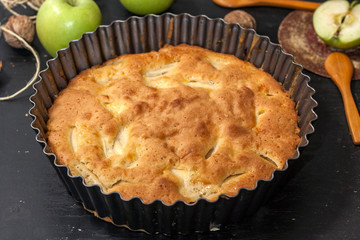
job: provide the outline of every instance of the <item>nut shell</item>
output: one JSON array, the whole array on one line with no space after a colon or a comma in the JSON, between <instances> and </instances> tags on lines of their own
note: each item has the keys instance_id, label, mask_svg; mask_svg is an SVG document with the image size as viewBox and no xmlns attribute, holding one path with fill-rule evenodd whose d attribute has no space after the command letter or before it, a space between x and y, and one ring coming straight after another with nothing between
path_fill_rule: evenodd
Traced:
<instances>
[{"instance_id":1,"label":"nut shell","mask_svg":"<svg viewBox=\"0 0 360 240\"><path fill-rule=\"evenodd\" d=\"M21 37L30 44L33 41L35 32L35 28L33 23L29 17L25 15L20 15L18 16L11 16L8 21L5 25L5 29L6 28L12 31ZM11 46L15 48L23 48L23 44L15 37L8 33L4 32L4 37L6 42Z\"/></svg>"},{"instance_id":2,"label":"nut shell","mask_svg":"<svg viewBox=\"0 0 360 240\"><path fill-rule=\"evenodd\" d=\"M236 10L229 12L224 18L225 21L229 23L239 23L242 27L247 28L251 28L256 29L256 22L253 16L246 12L241 10Z\"/></svg>"}]
</instances>

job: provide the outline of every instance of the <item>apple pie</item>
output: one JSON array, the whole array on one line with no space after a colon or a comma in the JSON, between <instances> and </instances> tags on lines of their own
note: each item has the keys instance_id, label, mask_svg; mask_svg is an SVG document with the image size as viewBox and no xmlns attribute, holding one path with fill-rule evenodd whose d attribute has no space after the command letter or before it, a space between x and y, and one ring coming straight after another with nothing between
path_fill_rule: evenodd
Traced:
<instances>
[{"instance_id":1,"label":"apple pie","mask_svg":"<svg viewBox=\"0 0 360 240\"><path fill-rule=\"evenodd\" d=\"M72 176L81 175L87 185L98 184L105 193L119 192L124 199L139 197L146 203L159 199L168 205L180 199L189 203L201 198L216 200L220 194L236 195L240 188L253 189L259 179L269 179L275 169L284 169L287 160L293 156L300 140L297 122L298 118L294 102L278 81L269 74L249 63L241 60L232 55L218 53L199 47L183 44L176 46L167 45L159 50L146 53L123 55L99 65L83 71L69 82L68 87L61 92L49 111L48 130L48 142L52 150L56 154L58 163L69 167Z\"/></svg>"}]
</instances>

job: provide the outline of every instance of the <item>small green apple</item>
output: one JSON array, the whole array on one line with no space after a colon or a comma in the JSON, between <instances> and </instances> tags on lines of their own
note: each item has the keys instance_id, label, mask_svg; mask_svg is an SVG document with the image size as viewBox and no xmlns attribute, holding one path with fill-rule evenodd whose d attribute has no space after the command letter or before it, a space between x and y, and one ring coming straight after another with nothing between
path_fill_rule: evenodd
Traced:
<instances>
[{"instance_id":1,"label":"small green apple","mask_svg":"<svg viewBox=\"0 0 360 240\"><path fill-rule=\"evenodd\" d=\"M79 39L83 33L93 31L102 23L102 16L99 8L93 0L46 0L41 6L38 12L36 22L36 29L39 40L43 46L51 56L55 57L58 50L67 47L69 42L76 39Z\"/></svg>"},{"instance_id":2,"label":"small green apple","mask_svg":"<svg viewBox=\"0 0 360 240\"><path fill-rule=\"evenodd\" d=\"M313 17L313 22L314 28L318 36L327 44L336 48L344 49L351 48L360 44L360 5L355 2L351 4L346 0L329 0L320 5L315 11Z\"/></svg>"},{"instance_id":3,"label":"small green apple","mask_svg":"<svg viewBox=\"0 0 360 240\"><path fill-rule=\"evenodd\" d=\"M129 11L135 14L140 15L153 14L157 14L163 12L169 8L173 2L173 0L120 0L120 1L125 8Z\"/></svg>"}]
</instances>

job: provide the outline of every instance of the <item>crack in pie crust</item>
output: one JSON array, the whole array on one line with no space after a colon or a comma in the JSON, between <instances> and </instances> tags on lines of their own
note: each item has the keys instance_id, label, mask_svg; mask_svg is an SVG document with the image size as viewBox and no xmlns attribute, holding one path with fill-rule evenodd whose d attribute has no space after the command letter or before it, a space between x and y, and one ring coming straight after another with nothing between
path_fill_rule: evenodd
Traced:
<instances>
[{"instance_id":1,"label":"crack in pie crust","mask_svg":"<svg viewBox=\"0 0 360 240\"><path fill-rule=\"evenodd\" d=\"M295 106L289 95L271 75L232 55L217 53L198 47L182 44L175 47L168 45L156 52L124 55L108 61L100 66L95 66L82 72L69 82L68 87L61 92L49 111L48 130L48 143L58 159L58 163L68 166L72 175L80 175L84 177L86 184L99 184L105 193L119 191L124 199L140 197L146 204L158 198L168 205L180 199L191 203L202 197L213 201L221 194L235 195L240 188L254 188L259 179L269 179L275 169L283 169L287 159L292 157L300 140L297 123L298 117Z\"/></svg>"}]
</instances>

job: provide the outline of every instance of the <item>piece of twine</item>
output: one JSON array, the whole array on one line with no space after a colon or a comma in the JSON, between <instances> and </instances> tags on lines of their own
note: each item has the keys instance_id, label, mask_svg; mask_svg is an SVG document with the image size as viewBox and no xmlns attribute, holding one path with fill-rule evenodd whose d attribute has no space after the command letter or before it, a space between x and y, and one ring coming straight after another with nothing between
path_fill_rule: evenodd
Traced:
<instances>
[{"instance_id":1,"label":"piece of twine","mask_svg":"<svg viewBox=\"0 0 360 240\"><path fill-rule=\"evenodd\" d=\"M0 0L0 1L7 10L11 13L16 16L21 15L12 9L13 8L18 5L22 5L23 6L25 4L29 6L31 8L36 11L38 11L41 4L42 4L43 0ZM36 17L36 15L32 15L34 16L29 16L30 19L35 19Z\"/></svg>"},{"instance_id":2,"label":"piece of twine","mask_svg":"<svg viewBox=\"0 0 360 240\"><path fill-rule=\"evenodd\" d=\"M32 85L37 78L38 75L40 71L40 59L38 54L34 48L21 37L19 35L8 29L3 26L0 26L0 30L1 30L15 37L22 43L24 48L28 50L34 55L36 62L36 70L33 76L29 82L22 88L16 92L10 95L4 97L0 97L0 101L9 100L15 97L24 91L30 86Z\"/></svg>"}]
</instances>

